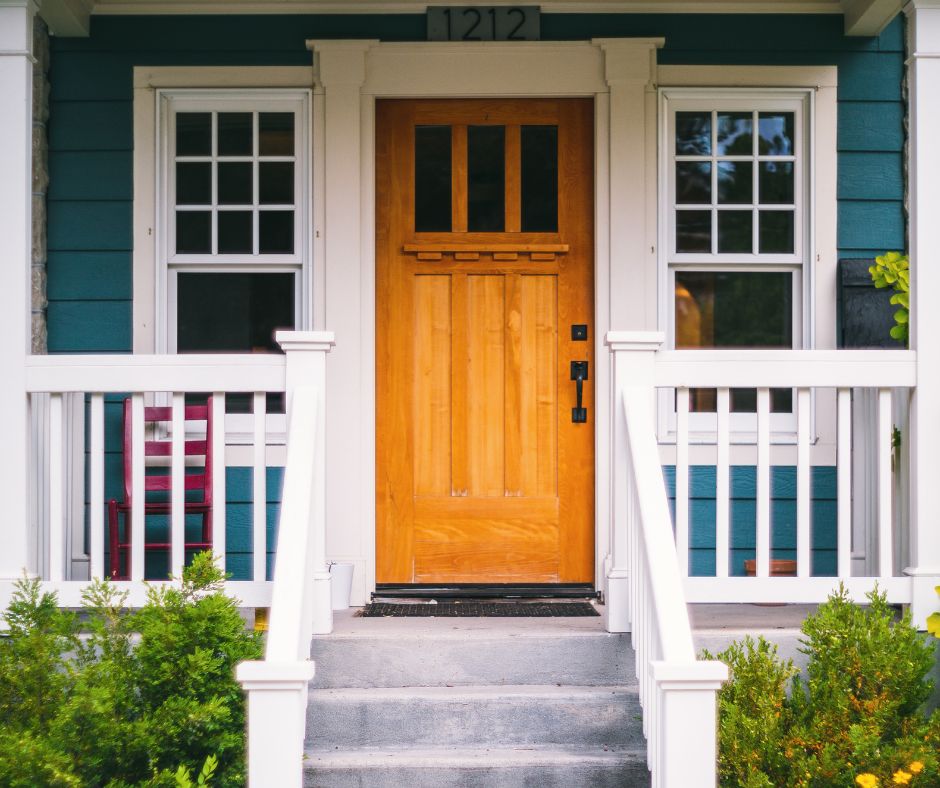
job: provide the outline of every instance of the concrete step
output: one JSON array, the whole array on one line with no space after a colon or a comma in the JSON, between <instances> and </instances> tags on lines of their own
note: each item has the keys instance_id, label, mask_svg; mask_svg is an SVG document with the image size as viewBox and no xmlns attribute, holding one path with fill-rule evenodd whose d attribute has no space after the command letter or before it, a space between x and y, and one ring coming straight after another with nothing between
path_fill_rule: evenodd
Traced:
<instances>
[{"instance_id":1,"label":"concrete step","mask_svg":"<svg viewBox=\"0 0 940 788\"><path fill-rule=\"evenodd\" d=\"M366 619L337 616L336 632L326 637L314 637L311 654L316 663L316 675L311 686L319 688L358 687L513 685L635 686L634 658L628 635L606 634L599 618L558 619Z\"/></svg>"},{"instance_id":2,"label":"concrete step","mask_svg":"<svg viewBox=\"0 0 940 788\"><path fill-rule=\"evenodd\" d=\"M650 785L650 777L645 765L645 752L613 749L558 748L550 749L501 747L464 749L442 748L337 751L332 753L308 752L305 762L305 787L310 788L625 788Z\"/></svg>"},{"instance_id":3,"label":"concrete step","mask_svg":"<svg viewBox=\"0 0 940 788\"><path fill-rule=\"evenodd\" d=\"M320 689L310 691L307 722L307 746L318 751L363 748L385 749L438 746L482 747L550 746L641 749L645 746L641 726L641 711L636 690L614 687L522 686L375 688Z\"/></svg>"}]
</instances>

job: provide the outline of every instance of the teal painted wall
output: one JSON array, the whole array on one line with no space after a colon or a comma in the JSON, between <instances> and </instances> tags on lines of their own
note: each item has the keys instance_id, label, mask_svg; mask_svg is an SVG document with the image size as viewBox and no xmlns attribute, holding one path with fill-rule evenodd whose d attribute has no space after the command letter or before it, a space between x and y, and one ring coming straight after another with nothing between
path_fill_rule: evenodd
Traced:
<instances>
[{"instance_id":1,"label":"teal painted wall","mask_svg":"<svg viewBox=\"0 0 940 788\"><path fill-rule=\"evenodd\" d=\"M135 65L308 65L312 60L304 41L311 38L374 38L399 41L424 40L424 15L283 15L277 16L93 17L89 39L52 38L48 268L48 320L50 353L132 351L132 70ZM838 111L838 244L840 257L865 257L904 246L902 128L903 21L898 17L879 38L844 38L842 16L752 15L669 15L547 14L542 17L543 40L577 40L595 37L663 36L667 42L658 59L663 64L837 65L839 70ZM250 468L230 469L229 564L240 579L250 575ZM714 494L707 495L709 472L714 490L714 468L694 468L693 523L692 566L698 574L714 570ZM754 498L746 493L749 469L734 469L734 567L754 550L747 524ZM795 503L786 496L788 469L774 470L774 524L787 521ZM814 571L829 572L832 536L822 524L814 531ZM273 523L280 486L280 470L272 469L269 476L268 528ZM815 522L822 523L833 506L834 496L814 495ZM119 446L109 448L109 485L119 484ZM780 526L779 558L793 548L786 527ZM814 489L823 490L826 469L814 470Z\"/></svg>"},{"instance_id":2,"label":"teal painted wall","mask_svg":"<svg viewBox=\"0 0 940 788\"><path fill-rule=\"evenodd\" d=\"M694 576L714 576L716 561L715 535L716 525L716 470L714 466L691 466L689 489L690 532L689 539L690 574ZM837 501L836 468L831 466L812 467L811 478L811 522L812 576L835 576L837 564ZM734 576L744 576L744 561L756 557L756 470L754 466L730 466L730 573ZM771 557L775 559L796 559L796 466L773 466L771 470ZM675 497L675 466L664 466L664 474L671 510L674 517Z\"/></svg>"}]
</instances>

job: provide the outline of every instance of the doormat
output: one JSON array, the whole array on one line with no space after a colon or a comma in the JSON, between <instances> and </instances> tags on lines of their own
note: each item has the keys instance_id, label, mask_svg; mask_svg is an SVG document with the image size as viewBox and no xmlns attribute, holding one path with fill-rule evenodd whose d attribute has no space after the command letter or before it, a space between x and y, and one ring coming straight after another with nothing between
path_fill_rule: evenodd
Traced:
<instances>
[{"instance_id":1,"label":"doormat","mask_svg":"<svg viewBox=\"0 0 940 788\"><path fill-rule=\"evenodd\" d=\"M589 602L484 602L473 600L436 603L400 604L379 602L366 605L360 614L363 617L580 617L601 615Z\"/></svg>"}]
</instances>

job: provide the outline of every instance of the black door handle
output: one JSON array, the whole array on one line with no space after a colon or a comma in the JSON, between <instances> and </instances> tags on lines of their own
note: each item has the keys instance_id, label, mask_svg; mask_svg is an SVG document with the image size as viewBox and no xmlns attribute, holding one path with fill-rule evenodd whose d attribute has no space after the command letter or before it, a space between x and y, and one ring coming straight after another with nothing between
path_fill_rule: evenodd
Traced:
<instances>
[{"instance_id":1,"label":"black door handle","mask_svg":"<svg viewBox=\"0 0 940 788\"><path fill-rule=\"evenodd\" d=\"M576 407L572 408L572 423L587 423L587 409L582 407L583 395L583 382L588 379L588 361L571 361L571 379L576 382Z\"/></svg>"}]
</instances>

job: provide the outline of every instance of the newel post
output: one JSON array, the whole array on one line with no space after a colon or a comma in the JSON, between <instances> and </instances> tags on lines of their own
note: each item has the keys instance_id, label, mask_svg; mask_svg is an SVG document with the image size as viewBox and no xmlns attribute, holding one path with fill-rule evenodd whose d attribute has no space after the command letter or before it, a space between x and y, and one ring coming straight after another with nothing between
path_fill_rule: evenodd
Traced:
<instances>
[{"instance_id":1,"label":"newel post","mask_svg":"<svg viewBox=\"0 0 940 788\"><path fill-rule=\"evenodd\" d=\"M315 432L316 447L313 474L309 517L312 590L312 634L326 634L331 632L333 624L331 597L330 575L326 561L326 459L325 455L326 437L326 355L335 344L334 333L322 331L278 331L275 338L287 355L286 392L288 421L292 412L293 397L299 388L314 388L318 393L318 408Z\"/></svg>"},{"instance_id":2,"label":"newel post","mask_svg":"<svg viewBox=\"0 0 940 788\"><path fill-rule=\"evenodd\" d=\"M627 632L631 630L629 610L630 561L629 548L629 531L628 442L624 409L624 390L627 386L648 389L650 398L654 397L654 371L655 355L665 339L662 332L640 331L609 331L605 341L611 352L612 373L611 378L613 389L611 399L613 410L610 421L613 426L611 467L612 471L610 519L610 554L607 561L606 590L607 630L611 632Z\"/></svg>"}]
</instances>

